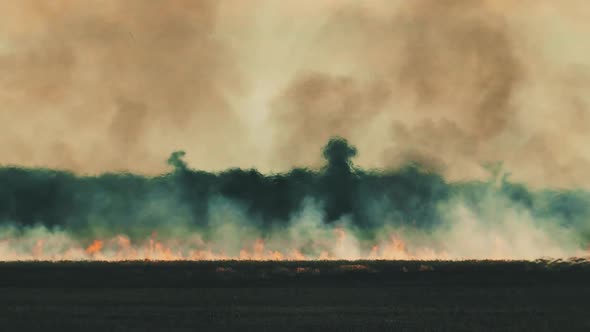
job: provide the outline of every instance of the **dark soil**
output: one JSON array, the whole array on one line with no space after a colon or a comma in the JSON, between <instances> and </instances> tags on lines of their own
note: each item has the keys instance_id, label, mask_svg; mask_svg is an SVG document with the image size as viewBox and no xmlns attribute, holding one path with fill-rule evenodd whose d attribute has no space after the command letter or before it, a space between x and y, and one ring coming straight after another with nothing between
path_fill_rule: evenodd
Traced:
<instances>
[{"instance_id":1,"label":"dark soil","mask_svg":"<svg viewBox=\"0 0 590 332\"><path fill-rule=\"evenodd\" d=\"M59 262L0 263L0 330L7 331L259 331L557 331L590 331L590 265L584 261L530 262L407 262L400 261L330 262L224 262L139 262L101 263Z\"/></svg>"}]
</instances>

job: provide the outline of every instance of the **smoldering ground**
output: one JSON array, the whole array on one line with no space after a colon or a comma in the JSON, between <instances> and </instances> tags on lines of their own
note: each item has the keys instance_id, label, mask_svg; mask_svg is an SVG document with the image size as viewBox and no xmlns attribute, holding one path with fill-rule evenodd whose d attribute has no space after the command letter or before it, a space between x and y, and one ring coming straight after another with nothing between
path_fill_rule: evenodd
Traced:
<instances>
[{"instance_id":1,"label":"smoldering ground","mask_svg":"<svg viewBox=\"0 0 590 332\"><path fill-rule=\"evenodd\" d=\"M0 221L0 257L4 260L37 259L103 259L110 260L133 259L463 259L471 258L508 259L585 256L590 239L589 216L590 193L578 190L534 190L521 183L513 182L501 165L490 165L488 179L484 181L453 182L415 162L390 171L366 170L353 165L353 159L358 151L343 138L332 138L323 150L324 164L320 169L295 168L285 173L263 174L254 169L232 169L215 173L191 169L184 159L184 151L174 152L167 161L173 170L158 176L149 177L128 173L106 173L99 176L81 176L62 171L5 167L0 170Z\"/></svg>"}]
</instances>

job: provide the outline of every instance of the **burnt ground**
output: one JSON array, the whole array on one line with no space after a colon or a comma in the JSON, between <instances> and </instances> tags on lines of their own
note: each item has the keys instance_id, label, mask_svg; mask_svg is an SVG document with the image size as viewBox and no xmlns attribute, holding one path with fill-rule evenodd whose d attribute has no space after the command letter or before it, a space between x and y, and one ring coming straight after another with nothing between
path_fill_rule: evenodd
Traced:
<instances>
[{"instance_id":1,"label":"burnt ground","mask_svg":"<svg viewBox=\"0 0 590 332\"><path fill-rule=\"evenodd\" d=\"M54 263L42 262L0 263L0 330L9 331L222 331L454 331L590 331L590 264L580 261L495 262L468 261L464 262L367 261L349 262L123 262L119 263L65 262Z\"/></svg>"}]
</instances>

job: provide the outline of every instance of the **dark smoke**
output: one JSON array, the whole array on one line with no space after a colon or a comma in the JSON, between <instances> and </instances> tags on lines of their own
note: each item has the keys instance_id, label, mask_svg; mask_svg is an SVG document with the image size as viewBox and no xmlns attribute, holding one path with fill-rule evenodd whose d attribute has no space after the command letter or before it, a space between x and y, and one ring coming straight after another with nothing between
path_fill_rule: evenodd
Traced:
<instances>
[{"instance_id":1,"label":"dark smoke","mask_svg":"<svg viewBox=\"0 0 590 332\"><path fill-rule=\"evenodd\" d=\"M27 169L10 167L0 168L0 216L3 226L16 228L18 233L39 226L55 231L61 231L81 241L88 241L94 238L126 234L132 240L148 237L154 232L172 239L178 231L192 230L207 237L216 222L214 214L230 206L239 207L244 214L239 222L256 229L264 236L292 227L293 218L301 213L307 199L317 202L322 224L328 225L346 220L362 239L376 238L384 227L411 229L432 232L454 226L449 221L448 207L457 207L456 201L492 230L497 220L504 219L514 211L530 217L536 226L572 230L576 236L567 239L574 247L583 248L590 239L590 228L587 221L590 216L590 193L585 191L530 190L525 185L509 181L509 176L502 172L501 165L490 166L490 177L488 181L458 182L452 183L418 164L409 164L399 169L383 171L359 169L351 161L358 151L344 139L332 138L322 151L327 163L319 170L296 168L286 173L264 175L254 169L232 169L217 173L206 172L190 169L183 160L184 151L174 152L167 162L174 168L171 172L153 178L126 173L109 173L98 176L78 176L72 173L45 169ZM467 237L476 235L467 233Z\"/></svg>"}]
</instances>

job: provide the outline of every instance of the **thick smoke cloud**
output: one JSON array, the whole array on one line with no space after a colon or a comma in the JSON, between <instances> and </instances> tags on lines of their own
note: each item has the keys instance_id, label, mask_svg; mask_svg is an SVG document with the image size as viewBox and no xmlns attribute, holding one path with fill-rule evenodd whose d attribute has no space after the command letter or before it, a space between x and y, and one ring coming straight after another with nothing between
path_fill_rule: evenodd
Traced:
<instances>
[{"instance_id":1,"label":"thick smoke cloud","mask_svg":"<svg viewBox=\"0 0 590 332\"><path fill-rule=\"evenodd\" d=\"M419 161L435 169L444 170L447 163L454 162L450 175L464 174L466 168L474 168L481 171L481 163L495 157L486 149L486 145L502 145L498 140L506 131L520 129L512 98L523 79L523 68L505 19L484 2L470 1L439 1L422 0L405 2L389 14L378 13L379 8L352 7L343 10L333 17L323 37L325 43L343 43L352 47L346 52L355 54L360 70L338 77L316 74L306 75L296 79L277 103L278 113L286 113L277 121L291 127L291 137L286 138L286 145L319 147L331 134L359 138L377 122L386 119L385 139L379 139L382 156L386 164L398 166L409 160ZM293 154L291 149L285 149L290 157L296 160L302 154ZM350 38L338 40L340 33L349 33ZM330 45L330 49L344 49L344 45Z\"/></svg>"},{"instance_id":2,"label":"thick smoke cloud","mask_svg":"<svg viewBox=\"0 0 590 332\"><path fill-rule=\"evenodd\" d=\"M49 3L26 1L0 3L0 164L67 169L83 175L124 170L153 175L166 171L163 161L172 150L185 149L189 163L203 169L216 171L230 167L255 167L263 171L284 171L294 167L320 167L322 160L315 152L334 134L354 141L362 152L357 164L370 168L398 167L413 160L454 180L486 179L486 164L502 161L515 179L536 187L588 188L590 181L586 171L590 165L588 97L590 66L586 44L590 7L585 1L571 0L558 4L550 1L434 0L400 1L312 1L282 2L262 0L242 4L234 1L91 1L81 2L62 0Z\"/></svg>"},{"instance_id":3,"label":"thick smoke cloud","mask_svg":"<svg viewBox=\"0 0 590 332\"><path fill-rule=\"evenodd\" d=\"M156 3L132 0L128 1L59 1L48 3L28 1L0 5L3 18L0 59L2 97L2 146L0 160L5 163L66 168L88 173L137 168L144 172L163 171L162 157L170 151L171 142L199 142L202 150L206 141L215 141L227 147L195 152L208 168L206 156L213 160L224 159L231 164L232 146L227 144L224 134L230 132L240 136L240 123L224 98L226 91L238 87L240 80L231 51L215 35L217 5L212 1L175 1ZM142 160L141 166L134 164L132 160Z\"/></svg>"},{"instance_id":4,"label":"thick smoke cloud","mask_svg":"<svg viewBox=\"0 0 590 332\"><path fill-rule=\"evenodd\" d=\"M232 169L217 173L193 170L183 161L184 153L180 151L172 154L168 162L175 170L154 178L125 173L113 173L81 177L70 173L45 169L0 168L0 221L0 257L5 260L20 259L202 259L227 258L256 259L352 259L366 258L407 259L523 258L532 259L544 256L559 257L586 255L590 237L589 217L590 193L583 191L532 190L521 184L512 182L492 167L487 181L453 182L416 164L389 171L368 171L354 165L351 160L359 152L344 139L331 139L324 149L325 165L319 170L297 168L285 173L265 175L254 169Z\"/></svg>"}]
</instances>

